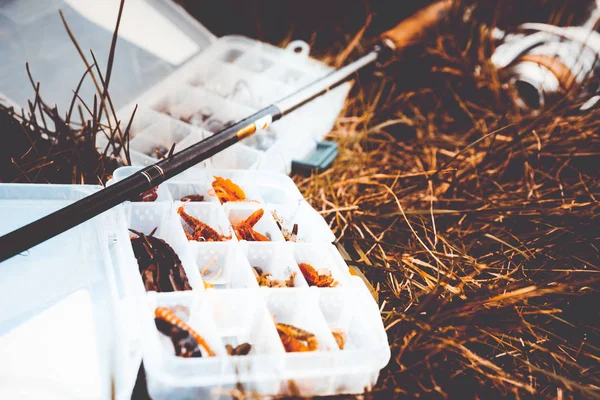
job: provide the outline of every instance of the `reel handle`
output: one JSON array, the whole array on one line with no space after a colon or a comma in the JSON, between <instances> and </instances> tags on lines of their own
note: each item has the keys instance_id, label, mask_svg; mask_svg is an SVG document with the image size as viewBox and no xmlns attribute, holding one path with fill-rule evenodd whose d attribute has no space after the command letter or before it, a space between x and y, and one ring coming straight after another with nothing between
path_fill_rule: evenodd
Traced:
<instances>
[{"instance_id":1,"label":"reel handle","mask_svg":"<svg viewBox=\"0 0 600 400\"><path fill-rule=\"evenodd\" d=\"M422 40L426 33L436 26L437 24L447 16L453 4L453 0L440 0L418 11L414 14L401 22L393 28L383 33L380 38L382 44L386 47L397 53L408 47L418 43Z\"/></svg>"}]
</instances>

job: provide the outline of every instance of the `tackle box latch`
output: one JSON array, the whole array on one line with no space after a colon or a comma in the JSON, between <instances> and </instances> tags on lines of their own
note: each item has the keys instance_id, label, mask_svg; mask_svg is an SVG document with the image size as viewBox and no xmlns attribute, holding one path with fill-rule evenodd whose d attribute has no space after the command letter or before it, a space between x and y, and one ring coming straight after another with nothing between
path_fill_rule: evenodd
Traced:
<instances>
[{"instance_id":1,"label":"tackle box latch","mask_svg":"<svg viewBox=\"0 0 600 400\"><path fill-rule=\"evenodd\" d=\"M312 172L319 172L328 168L331 166L338 153L338 145L336 142L326 141L317 142L317 148L302 160L292 160L292 173L304 173L309 174Z\"/></svg>"}]
</instances>

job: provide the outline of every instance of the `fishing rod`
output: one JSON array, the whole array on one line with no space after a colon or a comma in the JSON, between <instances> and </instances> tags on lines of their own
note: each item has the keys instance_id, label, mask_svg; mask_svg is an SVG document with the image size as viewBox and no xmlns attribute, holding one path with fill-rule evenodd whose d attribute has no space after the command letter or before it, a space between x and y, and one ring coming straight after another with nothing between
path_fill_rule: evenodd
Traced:
<instances>
[{"instance_id":1,"label":"fishing rod","mask_svg":"<svg viewBox=\"0 0 600 400\"><path fill-rule=\"evenodd\" d=\"M187 148L143 169L120 181L61 209L0 237L0 262L7 260L104 212L151 189L206 159L261 130L268 128L271 124L343 83L363 68L375 63L383 65L391 60L396 53L420 41L426 32L446 16L452 5L452 0L443 0L435 3L417 12L382 35L372 51L353 62L320 78L267 107L244 119Z\"/></svg>"}]
</instances>

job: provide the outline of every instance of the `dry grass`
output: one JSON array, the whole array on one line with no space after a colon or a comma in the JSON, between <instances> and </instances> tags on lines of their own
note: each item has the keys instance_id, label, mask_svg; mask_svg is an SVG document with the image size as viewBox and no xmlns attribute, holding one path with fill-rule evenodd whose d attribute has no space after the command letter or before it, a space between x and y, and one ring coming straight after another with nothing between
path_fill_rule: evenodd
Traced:
<instances>
[{"instance_id":1,"label":"dry grass","mask_svg":"<svg viewBox=\"0 0 600 400\"><path fill-rule=\"evenodd\" d=\"M0 182L19 183L47 183L104 184L117 167L130 164L129 149L129 131L137 108L135 108L127 126L121 126L108 91L124 1L121 0L116 25L114 30L105 73L101 72L93 51L86 57L62 13L60 14L66 33L76 49L86 67L77 86L73 91L72 101L68 110L58 110L57 106L48 105L40 95L41 82L36 82L26 63L26 70L34 93L33 100L29 101L25 109L19 109L12 104L4 104L0 101ZM82 99L78 94L84 80L89 77L92 79L97 91L93 99ZM104 136L107 143L106 147L98 151L95 140L99 136Z\"/></svg>"},{"instance_id":2,"label":"dry grass","mask_svg":"<svg viewBox=\"0 0 600 400\"><path fill-rule=\"evenodd\" d=\"M600 340L599 333L600 227L600 110L579 114L573 104L560 104L536 118L524 118L512 107L488 60L490 47L483 27L475 23L463 24L461 8L456 13L426 47L414 51L404 62L392 67L384 78L360 81L330 137L340 143L340 155L331 169L307 178L296 175L295 180L313 206L325 216L352 264L358 266L376 287L393 357L383 372L373 395L405 394L412 397L487 398L502 396L554 398L600 397Z\"/></svg>"}]
</instances>

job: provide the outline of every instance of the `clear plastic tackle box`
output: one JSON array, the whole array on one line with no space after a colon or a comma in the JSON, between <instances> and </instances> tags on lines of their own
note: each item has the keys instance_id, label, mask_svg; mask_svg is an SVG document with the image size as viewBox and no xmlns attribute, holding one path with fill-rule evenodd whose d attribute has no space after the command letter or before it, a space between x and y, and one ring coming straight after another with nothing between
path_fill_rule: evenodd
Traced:
<instances>
[{"instance_id":1,"label":"clear plastic tackle box","mask_svg":"<svg viewBox=\"0 0 600 400\"><path fill-rule=\"evenodd\" d=\"M150 396L154 399L175 398L230 398L240 392L265 396L290 395L327 395L362 392L376 383L380 371L390 359L389 345L377 305L361 278L353 276L332 242L335 238L325 221L303 198L291 179L283 174L263 171L192 169L160 185L154 202L127 202L2 264L1 297L4 304L12 304L0 311L0 332L7 335L60 305L77 293L79 308L62 313L64 319L56 323L81 330L80 343L65 342L66 353L92 351L76 366L86 388L78 398L86 398L96 388L107 397L112 384L117 398L129 398L142 357ZM100 189L94 186L0 184L0 235ZM149 235L156 229L154 236L167 242L179 257L192 290L172 292L146 291L131 243L132 230ZM157 307L168 307L203 337L214 352L215 357L185 358L176 356L172 342L156 328L153 314ZM313 334L318 344L316 351L286 353L275 323L290 324ZM181 205L188 214L204 222L224 236L224 241L210 242L190 240L184 232L185 223L177 211ZM70 357L39 361L46 354L31 343L26 351L14 349L13 358L28 357L39 364L30 374L35 381L41 373L60 370ZM253 229L271 239L266 242L238 240L231 228L260 208L265 212ZM212 184L216 176L230 179L244 191L247 200L222 204L216 196ZM298 266L306 262L318 270L327 269L336 283L330 287L311 286ZM260 287L253 267L258 267L273 278L291 281L284 287ZM252 348L248 355L228 356L227 345L236 346L248 342ZM112 182L121 180L140 168L127 167L116 170ZM296 241L290 241L281 233L291 231L295 223L298 227ZM61 383L44 386L39 391L52 396ZM202 201L181 202L188 195L203 195ZM333 332L339 332L345 340L341 349ZM89 376L96 373L103 379L89 382ZM89 324L84 323L86 314L94 315ZM66 376L64 386L73 383L73 378ZM81 309L85 297L90 309Z\"/></svg>"},{"instance_id":2,"label":"clear plastic tackle box","mask_svg":"<svg viewBox=\"0 0 600 400\"><path fill-rule=\"evenodd\" d=\"M176 151L185 148L295 91L310 82L330 72L332 68L309 57L309 45L302 41L293 41L284 49L240 36L217 37L170 0L133 0L125 3L109 90L122 131L127 125L134 109L138 105L131 131L130 153L132 165L148 165L164 155L176 143ZM94 2L83 0L52 0L42 3L36 0L21 0L0 3L0 29L8 40L0 41L0 54L3 60L0 70L0 91L20 105L24 105L35 96L24 66L28 61L34 81L39 81L42 98L49 104L56 104L63 115L69 107L74 90L86 68L68 37L58 13L60 9L89 62L92 58L88 50L92 49L104 73L119 4L117 0ZM350 82L338 87L272 125L268 130L262 131L202 163L201 167L265 170L290 173L292 161L310 160L317 153L317 145L332 128L350 88ZM96 91L89 76L84 82L79 93L91 109ZM104 135L98 135L96 146L104 151L108 141Z\"/></svg>"}]
</instances>

